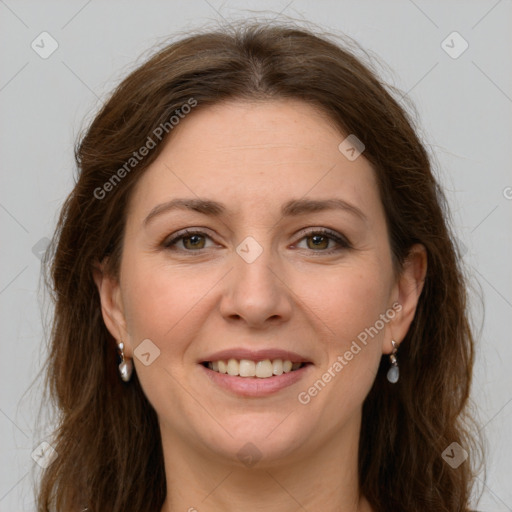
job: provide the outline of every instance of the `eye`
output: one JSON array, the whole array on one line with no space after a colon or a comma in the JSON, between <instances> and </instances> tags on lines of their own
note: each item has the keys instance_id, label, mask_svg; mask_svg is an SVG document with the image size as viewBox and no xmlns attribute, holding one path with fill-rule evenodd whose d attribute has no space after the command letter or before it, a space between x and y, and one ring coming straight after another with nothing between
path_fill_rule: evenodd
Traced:
<instances>
[{"instance_id":1,"label":"eye","mask_svg":"<svg viewBox=\"0 0 512 512\"><path fill-rule=\"evenodd\" d=\"M306 249L310 249L316 252L320 252L328 254L336 252L340 250L350 248L351 246L347 239L343 236L333 231L324 228L320 229L312 230L305 234L301 240L306 240ZM333 242L334 247L329 245Z\"/></svg>"},{"instance_id":2,"label":"eye","mask_svg":"<svg viewBox=\"0 0 512 512\"><path fill-rule=\"evenodd\" d=\"M185 230L165 240L162 245L166 248L170 249L175 247L179 250L184 250L189 252L198 250L205 249L206 239L212 239L207 234L201 231ZM181 248L177 245L181 243Z\"/></svg>"},{"instance_id":3,"label":"eye","mask_svg":"<svg viewBox=\"0 0 512 512\"><path fill-rule=\"evenodd\" d=\"M304 233L299 243L303 240L307 241L305 249L320 253L329 254L345 249L351 248L350 242L342 235L338 233L324 228L320 228ZM173 235L162 242L162 246L167 249L188 252L197 252L211 247L216 244L206 246L207 240L213 241L211 237L203 231L186 229ZM297 243L296 247L302 249L305 247L300 247Z\"/></svg>"}]
</instances>

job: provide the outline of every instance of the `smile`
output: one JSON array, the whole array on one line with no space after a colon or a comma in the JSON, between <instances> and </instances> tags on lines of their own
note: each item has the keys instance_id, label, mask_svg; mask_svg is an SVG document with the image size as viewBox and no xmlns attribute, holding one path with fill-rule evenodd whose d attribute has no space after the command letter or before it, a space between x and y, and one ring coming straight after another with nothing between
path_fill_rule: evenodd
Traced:
<instances>
[{"instance_id":1,"label":"smile","mask_svg":"<svg viewBox=\"0 0 512 512\"><path fill-rule=\"evenodd\" d=\"M268 359L257 361L246 359L239 360L231 358L227 360L222 360L203 362L203 366L221 374L226 374L232 376L237 376L245 378L254 378L265 379L295 371L303 367L306 363L298 362L294 363L290 360L276 359L272 360Z\"/></svg>"},{"instance_id":2,"label":"smile","mask_svg":"<svg viewBox=\"0 0 512 512\"><path fill-rule=\"evenodd\" d=\"M314 365L308 362L299 362L293 363L289 360L269 359L258 361L243 359L239 360L233 359L225 359L227 360L207 361L197 366L203 371L205 376L214 387L222 390L228 394L246 398L262 398L277 394L280 391L295 384L309 374Z\"/></svg>"}]
</instances>

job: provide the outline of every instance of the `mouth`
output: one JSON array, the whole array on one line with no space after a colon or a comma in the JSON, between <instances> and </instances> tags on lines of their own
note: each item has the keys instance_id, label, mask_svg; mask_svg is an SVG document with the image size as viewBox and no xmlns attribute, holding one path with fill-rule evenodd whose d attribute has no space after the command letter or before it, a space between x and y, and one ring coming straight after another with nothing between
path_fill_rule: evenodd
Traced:
<instances>
[{"instance_id":1,"label":"mouth","mask_svg":"<svg viewBox=\"0 0 512 512\"><path fill-rule=\"evenodd\" d=\"M314 365L312 362L306 361L299 356L289 353L278 352L273 354L264 353L259 356L253 354L251 360L249 353L238 354L239 359L228 357L224 352L222 360L215 356L208 360L200 362L198 366L203 370L205 376L214 387L232 396L255 399L275 395L286 388L290 387L307 377Z\"/></svg>"},{"instance_id":2,"label":"mouth","mask_svg":"<svg viewBox=\"0 0 512 512\"><path fill-rule=\"evenodd\" d=\"M257 360L228 358L230 359L224 359L212 361L203 361L201 364L206 368L215 372L229 376L253 379L268 379L297 371L312 363L306 362L294 362L289 359L280 359L282 358Z\"/></svg>"}]
</instances>

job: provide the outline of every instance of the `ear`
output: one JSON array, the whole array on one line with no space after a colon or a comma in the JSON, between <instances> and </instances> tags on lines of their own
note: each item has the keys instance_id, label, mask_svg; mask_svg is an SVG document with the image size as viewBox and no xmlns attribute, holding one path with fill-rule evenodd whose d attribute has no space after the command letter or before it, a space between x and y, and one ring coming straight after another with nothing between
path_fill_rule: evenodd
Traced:
<instances>
[{"instance_id":1,"label":"ear","mask_svg":"<svg viewBox=\"0 0 512 512\"><path fill-rule=\"evenodd\" d=\"M390 330L395 341L400 344L406 336L415 314L419 298L423 289L427 268L427 253L425 247L421 244L415 244L411 248L404 262L401 272L393 289L392 296L401 307L397 314L390 324ZM393 348L391 343L391 339L387 339L385 343L385 348L384 353L391 353Z\"/></svg>"},{"instance_id":2,"label":"ear","mask_svg":"<svg viewBox=\"0 0 512 512\"><path fill-rule=\"evenodd\" d=\"M116 339L117 343L124 342L125 348L125 355L131 358L131 349L127 333L126 322L122 300L120 284L117 279L106 272L106 261L95 265L93 269L93 277L99 293L101 304L102 315L106 326L112 336Z\"/></svg>"}]
</instances>

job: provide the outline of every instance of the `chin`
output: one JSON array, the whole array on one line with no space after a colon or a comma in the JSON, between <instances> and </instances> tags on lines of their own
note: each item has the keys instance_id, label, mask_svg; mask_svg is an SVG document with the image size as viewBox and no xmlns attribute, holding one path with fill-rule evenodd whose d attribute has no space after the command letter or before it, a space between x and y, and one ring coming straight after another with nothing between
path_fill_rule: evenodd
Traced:
<instances>
[{"instance_id":1,"label":"chin","mask_svg":"<svg viewBox=\"0 0 512 512\"><path fill-rule=\"evenodd\" d=\"M306 429L305 422L300 422L292 413L288 418L281 412L270 414L244 414L239 420L223 423L226 429L231 435L224 431L217 430L217 435L204 440L209 449L228 464L235 464L242 467L271 467L283 463L287 458L291 462L298 457L304 444L311 438L311 429Z\"/></svg>"}]
</instances>

